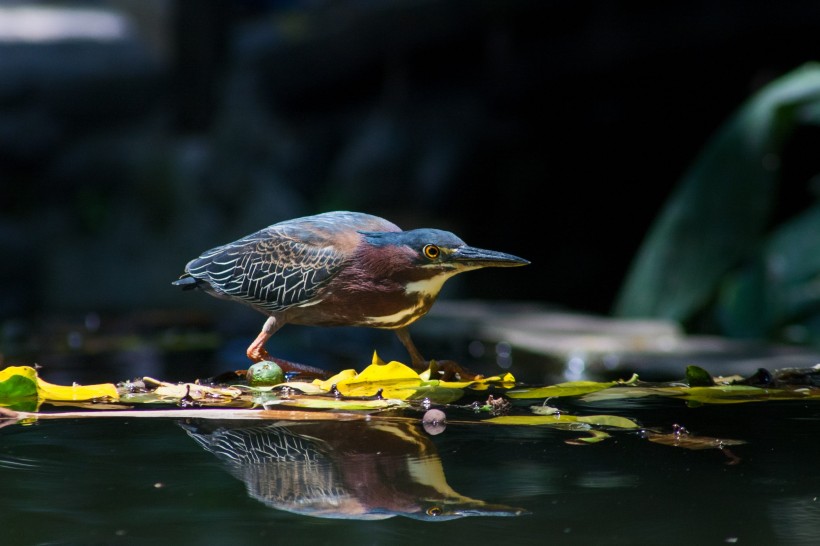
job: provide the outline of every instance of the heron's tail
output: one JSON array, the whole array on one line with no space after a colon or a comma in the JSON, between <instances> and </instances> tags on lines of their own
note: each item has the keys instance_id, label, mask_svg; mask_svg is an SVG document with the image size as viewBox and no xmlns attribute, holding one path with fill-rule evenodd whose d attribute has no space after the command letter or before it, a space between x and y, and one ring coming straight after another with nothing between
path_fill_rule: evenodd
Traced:
<instances>
[{"instance_id":1,"label":"heron's tail","mask_svg":"<svg viewBox=\"0 0 820 546\"><path fill-rule=\"evenodd\" d=\"M184 290L189 290L196 289L199 282L199 280L193 277L186 274L177 280L172 282L172 285L181 287Z\"/></svg>"}]
</instances>

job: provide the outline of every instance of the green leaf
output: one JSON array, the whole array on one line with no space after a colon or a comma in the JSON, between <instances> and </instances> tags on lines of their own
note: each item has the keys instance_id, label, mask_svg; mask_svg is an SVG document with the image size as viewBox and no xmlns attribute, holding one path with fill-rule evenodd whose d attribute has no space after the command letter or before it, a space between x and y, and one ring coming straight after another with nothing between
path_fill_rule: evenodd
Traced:
<instances>
[{"instance_id":1,"label":"green leaf","mask_svg":"<svg viewBox=\"0 0 820 546\"><path fill-rule=\"evenodd\" d=\"M686 379L690 387L701 386L714 386L715 382L711 375L705 370L697 366L690 365L686 367Z\"/></svg>"},{"instance_id":2,"label":"green leaf","mask_svg":"<svg viewBox=\"0 0 820 546\"><path fill-rule=\"evenodd\" d=\"M731 273L723 282L716 306L717 317L724 332L732 336L757 337L777 335L779 329L791 323L807 325L809 340L820 344L820 326L816 323L820 306L820 240L817 236L820 231L820 206L815 205L778 227L765 242L762 252L743 267Z\"/></svg>"},{"instance_id":3,"label":"green leaf","mask_svg":"<svg viewBox=\"0 0 820 546\"><path fill-rule=\"evenodd\" d=\"M486 423L508 425L541 426L545 425L562 427L563 428L579 423L592 426L598 426L628 429L634 429L639 428L638 424L631 420L620 416L606 415L576 416L559 413L561 414L543 415L532 415L526 416L511 415L495 417L482 421Z\"/></svg>"},{"instance_id":4,"label":"green leaf","mask_svg":"<svg viewBox=\"0 0 820 546\"><path fill-rule=\"evenodd\" d=\"M780 174L780 156L787 138L798 124L806 120L816 122L816 111L820 96L820 64L809 63L773 82L749 99L720 129L708 143L685 174L650 231L618 296L615 313L621 316L662 317L685 322L714 298L721 280L760 244L771 215L777 181Z\"/></svg>"},{"instance_id":5,"label":"green leaf","mask_svg":"<svg viewBox=\"0 0 820 546\"><path fill-rule=\"evenodd\" d=\"M582 395L601 390L620 384L616 381L606 382L580 381L575 381L540 387L518 388L506 392L506 396L515 399L543 399L557 397L565 397Z\"/></svg>"},{"instance_id":6,"label":"green leaf","mask_svg":"<svg viewBox=\"0 0 820 546\"><path fill-rule=\"evenodd\" d=\"M28 397L37 397L37 375L35 369L27 366L11 366L4 369L0 370L0 402L5 402Z\"/></svg>"}]
</instances>

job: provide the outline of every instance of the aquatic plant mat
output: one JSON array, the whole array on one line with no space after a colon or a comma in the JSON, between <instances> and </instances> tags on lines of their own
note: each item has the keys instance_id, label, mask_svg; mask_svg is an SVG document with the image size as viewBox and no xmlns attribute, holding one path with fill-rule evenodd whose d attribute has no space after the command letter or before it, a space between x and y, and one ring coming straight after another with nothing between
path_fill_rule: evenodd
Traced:
<instances>
[{"instance_id":1,"label":"aquatic plant mat","mask_svg":"<svg viewBox=\"0 0 820 546\"><path fill-rule=\"evenodd\" d=\"M820 399L820 367L756 372L752 377L714 377L697 366L688 366L680 381L655 383L641 381L637 376L609 382L579 381L540 386L519 384L511 374L460 381L431 380L431 369L420 374L400 362L383 362L375 353L371 364L360 372L345 370L325 380L291 381L266 386L253 385L234 374L209 382L171 383L148 377L116 383L62 386L45 382L31 366L11 366L0 370L0 425L41 420L118 417L125 418L181 418L286 421L354 421L420 423L429 434L442 433L448 424L549 427L582 433L566 442L582 446L608 439L613 431L637 432L652 442L690 449L724 449L744 440L695 436L679 424L671 423L663 429L647 428L627 416L587 411L597 406L612 407L612 401L659 399L679 400L688 407L727 404L758 404L770 401L802 401ZM580 406L588 410L583 412L572 411Z\"/></svg>"}]
</instances>

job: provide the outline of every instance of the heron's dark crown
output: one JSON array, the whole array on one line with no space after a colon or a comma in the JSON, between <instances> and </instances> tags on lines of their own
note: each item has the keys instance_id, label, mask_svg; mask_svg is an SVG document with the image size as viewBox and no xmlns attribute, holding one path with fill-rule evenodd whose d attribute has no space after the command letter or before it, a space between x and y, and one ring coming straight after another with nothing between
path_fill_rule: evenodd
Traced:
<instances>
[{"instance_id":1,"label":"heron's dark crown","mask_svg":"<svg viewBox=\"0 0 820 546\"><path fill-rule=\"evenodd\" d=\"M372 245L377 247L388 246L407 246L411 248L422 248L427 244L434 244L443 248L454 248L465 245L464 241L451 232L436 229L426 228L395 232L374 232L360 231L367 242Z\"/></svg>"},{"instance_id":2,"label":"heron's dark crown","mask_svg":"<svg viewBox=\"0 0 820 546\"><path fill-rule=\"evenodd\" d=\"M436 262L447 262L448 255L455 249L467 246L464 241L451 232L429 228L422 228L407 231L389 232L373 232L361 231L365 242L376 250L391 247L403 247L412 251L415 257L413 261L415 265L431 265ZM431 247L435 247L435 257L427 253Z\"/></svg>"}]
</instances>

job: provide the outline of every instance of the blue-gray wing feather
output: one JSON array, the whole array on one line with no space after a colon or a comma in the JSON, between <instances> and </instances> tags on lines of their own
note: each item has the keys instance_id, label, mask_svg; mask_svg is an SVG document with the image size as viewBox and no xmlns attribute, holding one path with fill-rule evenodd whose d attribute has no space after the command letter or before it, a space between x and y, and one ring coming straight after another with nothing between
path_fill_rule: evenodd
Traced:
<instances>
[{"instance_id":1,"label":"blue-gray wing feather","mask_svg":"<svg viewBox=\"0 0 820 546\"><path fill-rule=\"evenodd\" d=\"M233 242L207 251L186 265L186 272L200 282L201 287L215 295L238 299L252 306L271 313L297 305L308 303L316 296L318 290L332 278L343 263L345 256L336 248L319 240L295 239L279 226L272 226Z\"/></svg>"}]
</instances>

